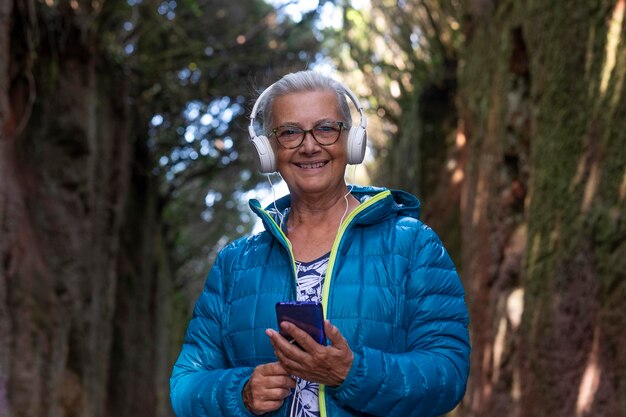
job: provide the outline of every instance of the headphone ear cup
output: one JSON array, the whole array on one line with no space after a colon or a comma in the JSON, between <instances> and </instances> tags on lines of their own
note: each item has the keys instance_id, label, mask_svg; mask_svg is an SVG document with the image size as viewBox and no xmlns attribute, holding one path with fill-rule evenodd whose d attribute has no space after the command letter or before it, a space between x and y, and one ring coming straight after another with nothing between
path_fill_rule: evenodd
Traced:
<instances>
[{"instance_id":1,"label":"headphone ear cup","mask_svg":"<svg viewBox=\"0 0 626 417\"><path fill-rule=\"evenodd\" d=\"M275 165L275 159L274 155L273 150L269 141L266 136L254 136L251 140L254 146L256 151L255 156L256 154L257 165L260 173L265 174L272 173L276 171Z\"/></svg>"},{"instance_id":2,"label":"headphone ear cup","mask_svg":"<svg viewBox=\"0 0 626 417\"><path fill-rule=\"evenodd\" d=\"M347 145L347 164L360 164L363 160L365 155L366 147L366 133L365 129L361 126L354 126L350 128Z\"/></svg>"}]
</instances>

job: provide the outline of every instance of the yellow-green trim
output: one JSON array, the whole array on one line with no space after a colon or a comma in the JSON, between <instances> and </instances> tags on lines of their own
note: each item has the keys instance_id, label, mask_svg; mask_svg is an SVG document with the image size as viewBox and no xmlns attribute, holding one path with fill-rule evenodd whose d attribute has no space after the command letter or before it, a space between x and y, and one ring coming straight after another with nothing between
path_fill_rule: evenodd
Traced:
<instances>
[{"instance_id":1,"label":"yellow-green trim","mask_svg":"<svg viewBox=\"0 0 626 417\"><path fill-rule=\"evenodd\" d=\"M284 233L281 228L275 221L273 217L266 211L263 208L259 207L259 210L267 216L267 217L275 227L278 232L282 237L286 245L289 252L292 265L293 275L295 281L297 286L297 269L292 245L290 241Z\"/></svg>"},{"instance_id":2,"label":"yellow-green trim","mask_svg":"<svg viewBox=\"0 0 626 417\"><path fill-rule=\"evenodd\" d=\"M322 294L322 302L324 318L326 320L329 293L333 270L339 246L344 233L353 219L357 215L367 208L379 201L391 195L391 191L388 190L381 192L355 208L341 224L333 244L330 255L327 269L323 285ZM319 384L318 397L319 401L320 417L326 417L327 415L326 405L325 384Z\"/></svg>"}]
</instances>

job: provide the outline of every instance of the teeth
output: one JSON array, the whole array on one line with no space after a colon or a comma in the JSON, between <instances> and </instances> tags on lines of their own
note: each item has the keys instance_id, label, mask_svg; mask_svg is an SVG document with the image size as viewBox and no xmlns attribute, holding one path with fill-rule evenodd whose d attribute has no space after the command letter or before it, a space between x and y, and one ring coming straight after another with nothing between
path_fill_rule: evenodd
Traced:
<instances>
[{"instance_id":1,"label":"teeth","mask_svg":"<svg viewBox=\"0 0 626 417\"><path fill-rule=\"evenodd\" d=\"M318 162L320 163L306 164L300 164L298 165L302 168L309 169L319 168L325 165L325 162Z\"/></svg>"}]
</instances>

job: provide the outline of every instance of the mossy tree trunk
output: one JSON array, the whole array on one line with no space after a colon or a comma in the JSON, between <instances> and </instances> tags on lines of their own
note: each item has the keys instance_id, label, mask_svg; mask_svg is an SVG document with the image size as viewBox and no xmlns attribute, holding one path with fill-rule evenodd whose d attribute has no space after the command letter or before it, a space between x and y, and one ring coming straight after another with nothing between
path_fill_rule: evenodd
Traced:
<instances>
[{"instance_id":1,"label":"mossy tree trunk","mask_svg":"<svg viewBox=\"0 0 626 417\"><path fill-rule=\"evenodd\" d=\"M149 174L152 161L145 144L146 131L138 132L134 120L139 120L128 100L130 88L121 69L102 59L96 25L90 13L76 13L68 8L18 1L0 5L0 121L0 331L0 415L17 417L70 416L171 416L167 391L167 381L173 353L168 350L169 278L166 270L156 274L156 253L163 253L160 237L160 209L155 178Z\"/></svg>"},{"instance_id":2,"label":"mossy tree trunk","mask_svg":"<svg viewBox=\"0 0 626 417\"><path fill-rule=\"evenodd\" d=\"M626 371L623 305L626 301L626 135L622 127L626 124L624 1L583 1L552 3L531 0L522 2L468 1L468 21L464 23L467 40L460 72L460 107L468 147L463 196L463 257L471 310L473 349L471 381L464 407L471 416L617 416L626 414L626 389L623 382Z\"/></svg>"},{"instance_id":3,"label":"mossy tree trunk","mask_svg":"<svg viewBox=\"0 0 626 417\"><path fill-rule=\"evenodd\" d=\"M573 415L614 416L626 414L626 343L624 306L626 302L626 180L626 113L626 32L624 22L625 0L591 2L579 1L560 8L537 1L529 2L525 27L530 53L530 72L536 75L532 90L536 117L532 156L533 163L528 210L529 224L525 308L522 332L523 395L525 416L569 416Z\"/></svg>"}]
</instances>

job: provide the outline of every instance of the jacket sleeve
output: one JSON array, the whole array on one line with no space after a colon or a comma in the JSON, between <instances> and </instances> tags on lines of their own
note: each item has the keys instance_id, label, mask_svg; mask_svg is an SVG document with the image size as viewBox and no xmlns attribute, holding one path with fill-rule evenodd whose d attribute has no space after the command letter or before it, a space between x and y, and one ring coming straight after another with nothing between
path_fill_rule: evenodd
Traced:
<instances>
[{"instance_id":1,"label":"jacket sleeve","mask_svg":"<svg viewBox=\"0 0 626 417\"><path fill-rule=\"evenodd\" d=\"M241 393L244 384L252 374L253 368L230 368L225 354L222 340L221 321L223 291L222 274L222 255L219 255L210 273L202 293L195 306L192 318L189 323L182 350L174 366L170 382L170 397L175 414L179 417L201 417L210 415L233 416L253 416L243 405Z\"/></svg>"},{"instance_id":2,"label":"jacket sleeve","mask_svg":"<svg viewBox=\"0 0 626 417\"><path fill-rule=\"evenodd\" d=\"M354 362L345 381L339 387L327 389L340 403L365 413L381 416L438 416L452 410L464 396L469 370L470 349L468 328L469 320L464 298L464 291L452 262L436 234L425 225L421 225L415 241L415 252L410 266L406 290L405 321L407 351L403 353L390 353L362 346L352 347L354 352Z\"/></svg>"}]
</instances>

